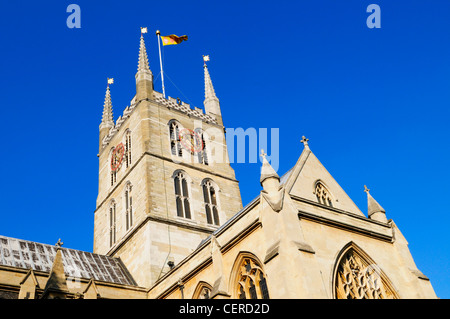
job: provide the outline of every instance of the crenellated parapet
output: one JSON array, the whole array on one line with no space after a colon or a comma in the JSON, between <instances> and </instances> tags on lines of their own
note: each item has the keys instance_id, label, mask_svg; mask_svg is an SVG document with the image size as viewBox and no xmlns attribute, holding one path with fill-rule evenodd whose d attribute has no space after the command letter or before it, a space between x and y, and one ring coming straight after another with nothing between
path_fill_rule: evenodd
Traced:
<instances>
[{"instance_id":1,"label":"crenellated parapet","mask_svg":"<svg viewBox=\"0 0 450 319\"><path fill-rule=\"evenodd\" d=\"M217 120L213 117L203 112L203 109L197 107L191 108L189 104L178 100L169 96L166 100L161 93L154 91L154 98L156 102L170 108L177 110L186 114L200 119L208 123L218 124Z\"/></svg>"},{"instance_id":2,"label":"crenellated parapet","mask_svg":"<svg viewBox=\"0 0 450 319\"><path fill-rule=\"evenodd\" d=\"M166 100L160 92L154 91L153 94L153 101L170 109L173 109L181 112L191 117L197 118L205 122L218 125L217 119L210 115L204 113L203 109L197 107L191 108L190 104L181 101L169 96ZM108 133L104 138L102 142L102 149L108 145L115 135L120 129L123 124L131 115L137 105L135 97L133 99L130 105L125 108L122 115L117 119L114 125L110 129Z\"/></svg>"}]
</instances>

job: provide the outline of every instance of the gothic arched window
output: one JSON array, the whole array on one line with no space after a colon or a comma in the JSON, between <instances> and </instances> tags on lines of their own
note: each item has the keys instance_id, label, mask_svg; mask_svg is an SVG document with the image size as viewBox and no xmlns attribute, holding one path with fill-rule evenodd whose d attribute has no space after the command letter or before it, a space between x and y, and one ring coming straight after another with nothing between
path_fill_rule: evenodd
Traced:
<instances>
[{"instance_id":1,"label":"gothic arched window","mask_svg":"<svg viewBox=\"0 0 450 319\"><path fill-rule=\"evenodd\" d=\"M128 230L133 224L133 217L132 198L131 192L132 188L131 183L127 183L126 187L125 188L125 210L126 226L126 230Z\"/></svg>"},{"instance_id":2,"label":"gothic arched window","mask_svg":"<svg viewBox=\"0 0 450 319\"><path fill-rule=\"evenodd\" d=\"M332 207L333 207L332 202L332 198L329 192L325 186L320 182L317 182L316 185L315 190L315 194L317 199L319 203Z\"/></svg>"},{"instance_id":3,"label":"gothic arched window","mask_svg":"<svg viewBox=\"0 0 450 319\"><path fill-rule=\"evenodd\" d=\"M131 164L131 131L127 130L125 137L125 155L126 167L128 168Z\"/></svg>"},{"instance_id":4,"label":"gothic arched window","mask_svg":"<svg viewBox=\"0 0 450 319\"><path fill-rule=\"evenodd\" d=\"M237 298L242 299L269 299L269 293L267 284L266 277L261 267L257 261L250 257L244 257L240 262L237 271L236 286L235 286Z\"/></svg>"},{"instance_id":5,"label":"gothic arched window","mask_svg":"<svg viewBox=\"0 0 450 319\"><path fill-rule=\"evenodd\" d=\"M113 200L112 199L109 210L110 231L110 246L112 246L115 244L116 240L116 202Z\"/></svg>"},{"instance_id":6,"label":"gothic arched window","mask_svg":"<svg viewBox=\"0 0 450 319\"><path fill-rule=\"evenodd\" d=\"M182 148L180 138L180 129L179 124L175 121L171 121L169 124L170 143L172 156L173 155L175 155L181 157L182 155Z\"/></svg>"},{"instance_id":7,"label":"gothic arched window","mask_svg":"<svg viewBox=\"0 0 450 319\"><path fill-rule=\"evenodd\" d=\"M207 152L207 146L205 140L205 135L201 129L197 129L194 131L198 134L201 144L198 148L197 151L197 156L198 162L205 165L209 165L208 157Z\"/></svg>"},{"instance_id":8,"label":"gothic arched window","mask_svg":"<svg viewBox=\"0 0 450 319\"><path fill-rule=\"evenodd\" d=\"M217 192L211 180L207 180L202 183L203 194L206 216L208 225L209 224L219 225L220 223L219 219L219 215L217 199Z\"/></svg>"},{"instance_id":9,"label":"gothic arched window","mask_svg":"<svg viewBox=\"0 0 450 319\"><path fill-rule=\"evenodd\" d=\"M210 299L211 295L212 288L209 284L204 282L200 282L197 286L194 292L192 300L193 299Z\"/></svg>"},{"instance_id":10,"label":"gothic arched window","mask_svg":"<svg viewBox=\"0 0 450 319\"><path fill-rule=\"evenodd\" d=\"M363 251L358 252L354 247L350 246L350 248L344 252L337 267L335 278L335 294L337 299L396 299L397 296L388 279L377 265L366 257L362 257Z\"/></svg>"},{"instance_id":11,"label":"gothic arched window","mask_svg":"<svg viewBox=\"0 0 450 319\"><path fill-rule=\"evenodd\" d=\"M177 216L191 219L190 205L189 194L188 181L184 172L180 171L174 175L174 182L176 202L177 212Z\"/></svg>"},{"instance_id":12,"label":"gothic arched window","mask_svg":"<svg viewBox=\"0 0 450 319\"><path fill-rule=\"evenodd\" d=\"M109 166L110 168L111 185L112 187L116 181L117 177L117 172L116 170L112 170L111 166ZM109 157L108 158L112 160L111 158L112 158L114 150L114 146L110 151Z\"/></svg>"}]
</instances>

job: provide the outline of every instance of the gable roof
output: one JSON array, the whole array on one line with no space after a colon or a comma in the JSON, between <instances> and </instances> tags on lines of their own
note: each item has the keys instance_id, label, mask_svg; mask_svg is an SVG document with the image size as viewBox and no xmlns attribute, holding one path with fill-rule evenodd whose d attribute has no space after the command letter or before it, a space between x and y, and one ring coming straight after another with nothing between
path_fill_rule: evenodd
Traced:
<instances>
[{"instance_id":1,"label":"gable roof","mask_svg":"<svg viewBox=\"0 0 450 319\"><path fill-rule=\"evenodd\" d=\"M315 191L316 182L319 182L323 184L331 194L333 198L333 207L362 216L366 217L357 206L337 182L309 148L305 147L294 167L289 170L282 179L289 194L312 201L317 202Z\"/></svg>"},{"instance_id":2,"label":"gable roof","mask_svg":"<svg viewBox=\"0 0 450 319\"><path fill-rule=\"evenodd\" d=\"M61 250L65 275L70 277L91 279L118 284L131 285L137 285L122 263L118 258L101 255L88 252L65 248L60 248ZM0 234L0 266L7 266L50 273L57 250L55 246L51 245L2 236Z\"/></svg>"}]
</instances>

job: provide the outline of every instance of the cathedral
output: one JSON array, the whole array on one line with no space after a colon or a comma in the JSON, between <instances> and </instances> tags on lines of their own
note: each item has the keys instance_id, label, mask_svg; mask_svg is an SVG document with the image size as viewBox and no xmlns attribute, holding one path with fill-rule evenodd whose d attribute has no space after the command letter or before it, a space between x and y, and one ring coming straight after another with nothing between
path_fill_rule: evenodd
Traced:
<instances>
[{"instance_id":1,"label":"cathedral","mask_svg":"<svg viewBox=\"0 0 450 319\"><path fill-rule=\"evenodd\" d=\"M366 187L367 211L360 210L313 153L306 137L300 137L298 160L284 175L278 176L262 150L261 189L255 190L254 199L243 207L238 181L230 164L220 103L214 89L206 61L204 65L205 100L203 110L154 90L153 74L150 68L143 35L141 33L135 94L121 115L114 121L111 93L108 82L99 131L99 152L98 191L94 220L93 253L66 248L59 240L54 246L0 235L0 299L306 299L392 299L437 298L430 281L417 267L409 250L407 241L398 227Z\"/></svg>"}]
</instances>

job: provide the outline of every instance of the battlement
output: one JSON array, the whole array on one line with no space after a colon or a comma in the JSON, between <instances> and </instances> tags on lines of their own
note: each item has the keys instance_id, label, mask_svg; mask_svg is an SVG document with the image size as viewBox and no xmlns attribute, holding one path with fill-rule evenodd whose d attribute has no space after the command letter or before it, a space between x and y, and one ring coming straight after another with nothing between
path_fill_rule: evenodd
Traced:
<instances>
[{"instance_id":1,"label":"battlement","mask_svg":"<svg viewBox=\"0 0 450 319\"><path fill-rule=\"evenodd\" d=\"M166 107L175 109L184 113L190 116L196 117L208 123L212 123L217 124L217 120L213 117L203 112L203 109L197 107L191 108L189 104L178 100L169 96L166 100L161 93L154 91L153 95L156 102L166 106Z\"/></svg>"},{"instance_id":2,"label":"battlement","mask_svg":"<svg viewBox=\"0 0 450 319\"><path fill-rule=\"evenodd\" d=\"M165 106L170 109L174 109L188 115L189 116L198 118L207 123L218 124L217 120L213 117L209 115L204 113L203 109L197 107L191 108L190 105L177 99L171 97L169 96L166 100L160 92L153 91L153 101L157 103ZM114 126L110 130L103 140L102 143L102 148L106 147L115 135L120 129L123 123L128 119L135 108L137 104L134 96L130 104L131 105L126 107L122 114L116 121Z\"/></svg>"}]
</instances>

